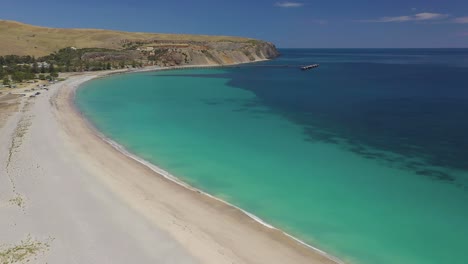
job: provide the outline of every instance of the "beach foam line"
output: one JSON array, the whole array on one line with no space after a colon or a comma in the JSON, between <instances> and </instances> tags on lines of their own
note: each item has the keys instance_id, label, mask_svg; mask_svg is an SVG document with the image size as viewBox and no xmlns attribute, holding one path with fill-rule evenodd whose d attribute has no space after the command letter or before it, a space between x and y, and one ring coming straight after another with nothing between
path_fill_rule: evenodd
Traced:
<instances>
[{"instance_id":1,"label":"beach foam line","mask_svg":"<svg viewBox=\"0 0 468 264\"><path fill-rule=\"evenodd\" d=\"M242 212L250 218L262 225L270 229L276 230L299 243L311 249L336 262L340 264L345 264L344 262L322 250L310 245L305 242L282 230L273 226L257 216L237 206L219 198L199 189L192 186L186 183L179 178L171 174L167 171L153 164L130 152L118 143L107 137L99 131L95 130L99 137L104 141L109 144L115 149L130 158L136 161L149 168L160 175L169 180L185 188L198 193L205 195L209 197L225 204L238 210Z\"/></svg>"},{"instance_id":2,"label":"beach foam line","mask_svg":"<svg viewBox=\"0 0 468 264\"><path fill-rule=\"evenodd\" d=\"M108 137L100 131L97 128L79 109L76 105L75 95L78 89L82 88L83 84L97 78L103 78L114 74L116 73L109 73L111 74L100 76L91 76L72 86L76 89L73 89L71 101L73 107L76 112L88 125L95 134L102 140L124 155L143 165L165 178L191 191L199 193L240 211L250 218L263 226L273 230L275 230L292 239L298 243L310 249L339 264L347 264L335 256L334 256L307 243L268 223L259 217L237 206L188 184L165 170L157 166L134 154L118 143ZM147 70L117 72L117 74L135 73L139 72L150 71L171 70L170 68L154 69Z\"/></svg>"}]
</instances>

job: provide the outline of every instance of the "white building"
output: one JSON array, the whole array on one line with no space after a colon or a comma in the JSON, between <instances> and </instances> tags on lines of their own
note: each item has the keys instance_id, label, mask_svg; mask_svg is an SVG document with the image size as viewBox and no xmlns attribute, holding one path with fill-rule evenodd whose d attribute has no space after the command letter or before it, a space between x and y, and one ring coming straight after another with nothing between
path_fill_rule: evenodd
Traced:
<instances>
[{"instance_id":1,"label":"white building","mask_svg":"<svg viewBox=\"0 0 468 264\"><path fill-rule=\"evenodd\" d=\"M50 64L46 62L37 62L38 68L49 68L50 66Z\"/></svg>"}]
</instances>

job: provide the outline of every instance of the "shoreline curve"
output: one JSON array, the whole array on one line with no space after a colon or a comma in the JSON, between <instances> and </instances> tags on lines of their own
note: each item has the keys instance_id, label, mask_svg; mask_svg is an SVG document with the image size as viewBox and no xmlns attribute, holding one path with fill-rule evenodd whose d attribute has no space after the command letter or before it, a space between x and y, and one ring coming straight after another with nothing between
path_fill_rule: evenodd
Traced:
<instances>
[{"instance_id":1,"label":"shoreline curve","mask_svg":"<svg viewBox=\"0 0 468 264\"><path fill-rule=\"evenodd\" d=\"M163 169L149 162L128 150L124 147L101 132L96 127L80 110L76 104L75 96L77 90L82 88L85 83L99 78L103 78L118 74L128 74L141 72L169 70L179 70L185 68L183 67L176 68L172 67L158 68L152 67L137 70L125 71L114 71L98 73L86 79L82 80L71 87L71 92L68 96L67 100L69 105L74 112L88 128L91 132L106 144L112 147L117 152L133 160L149 169L158 176L163 178L191 192L204 195L208 198L239 211L246 217L247 217L263 227L280 233L287 240L291 240L299 246L297 247L303 247L312 253L317 254L329 260L325 262L310 262L313 263L330 263L343 264L347 263L338 258L291 235L281 229L274 226L252 213L246 211L239 207L197 188L187 183ZM188 69L213 67L213 65L197 65L187 67ZM222 68L223 64L218 67Z\"/></svg>"}]
</instances>

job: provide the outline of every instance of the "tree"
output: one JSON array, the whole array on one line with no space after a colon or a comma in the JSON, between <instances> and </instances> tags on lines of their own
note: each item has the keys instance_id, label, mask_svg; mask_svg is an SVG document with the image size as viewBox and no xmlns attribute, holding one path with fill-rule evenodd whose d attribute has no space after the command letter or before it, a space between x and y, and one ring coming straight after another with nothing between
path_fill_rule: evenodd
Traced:
<instances>
[{"instance_id":1,"label":"tree","mask_svg":"<svg viewBox=\"0 0 468 264\"><path fill-rule=\"evenodd\" d=\"M32 72L35 73L39 73L39 68L37 62L34 62L32 68Z\"/></svg>"},{"instance_id":2,"label":"tree","mask_svg":"<svg viewBox=\"0 0 468 264\"><path fill-rule=\"evenodd\" d=\"M65 67L65 71L68 72L72 71L71 70L71 64L70 60L67 60Z\"/></svg>"},{"instance_id":3,"label":"tree","mask_svg":"<svg viewBox=\"0 0 468 264\"><path fill-rule=\"evenodd\" d=\"M25 72L24 75L24 79L30 80L35 79L35 74L29 71L27 72Z\"/></svg>"},{"instance_id":4,"label":"tree","mask_svg":"<svg viewBox=\"0 0 468 264\"><path fill-rule=\"evenodd\" d=\"M49 73L51 73L55 72L55 68L53 63L50 63L49 68Z\"/></svg>"},{"instance_id":5,"label":"tree","mask_svg":"<svg viewBox=\"0 0 468 264\"><path fill-rule=\"evenodd\" d=\"M21 82L25 79L25 75L24 72L16 71L18 72L14 72L11 77L12 77L12 80L16 82Z\"/></svg>"},{"instance_id":6,"label":"tree","mask_svg":"<svg viewBox=\"0 0 468 264\"><path fill-rule=\"evenodd\" d=\"M56 78L60 75L56 72L52 72L51 74L50 72L50 76L54 77L55 78Z\"/></svg>"},{"instance_id":7,"label":"tree","mask_svg":"<svg viewBox=\"0 0 468 264\"><path fill-rule=\"evenodd\" d=\"M9 80L8 76L5 76L3 79L3 85L9 85L10 83L10 78Z\"/></svg>"},{"instance_id":8,"label":"tree","mask_svg":"<svg viewBox=\"0 0 468 264\"><path fill-rule=\"evenodd\" d=\"M111 70L112 69L111 64L109 61L106 65L106 69L109 70Z\"/></svg>"},{"instance_id":9,"label":"tree","mask_svg":"<svg viewBox=\"0 0 468 264\"><path fill-rule=\"evenodd\" d=\"M39 74L38 78L41 80L46 80L46 78L44 74Z\"/></svg>"}]
</instances>

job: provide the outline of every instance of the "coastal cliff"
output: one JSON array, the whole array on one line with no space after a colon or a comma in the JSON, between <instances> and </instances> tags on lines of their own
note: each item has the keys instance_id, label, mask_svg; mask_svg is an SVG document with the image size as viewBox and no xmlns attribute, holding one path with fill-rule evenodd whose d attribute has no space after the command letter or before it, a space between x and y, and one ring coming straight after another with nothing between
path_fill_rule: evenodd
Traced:
<instances>
[{"instance_id":1,"label":"coastal cliff","mask_svg":"<svg viewBox=\"0 0 468 264\"><path fill-rule=\"evenodd\" d=\"M155 54L156 57L148 56L149 59L154 59L157 65L165 66L188 65L220 65L245 63L270 59L277 57L279 53L276 48L272 43L254 40L256 41L240 42L229 42L225 41L219 42L210 42L192 43L185 47L173 47L162 49L157 49L157 47L151 47L147 49L150 50L150 54Z\"/></svg>"},{"instance_id":2,"label":"coastal cliff","mask_svg":"<svg viewBox=\"0 0 468 264\"><path fill-rule=\"evenodd\" d=\"M253 62L277 57L279 53L272 43L249 38L222 36L192 35L182 34L165 34L126 32L109 30L89 29L71 29L51 28L29 25L13 21L0 20L0 56L10 56L31 57L18 60L22 63L33 63L36 59L68 68L68 71L96 70L114 68L145 66L153 65L166 66L191 65L220 65Z\"/></svg>"}]
</instances>

